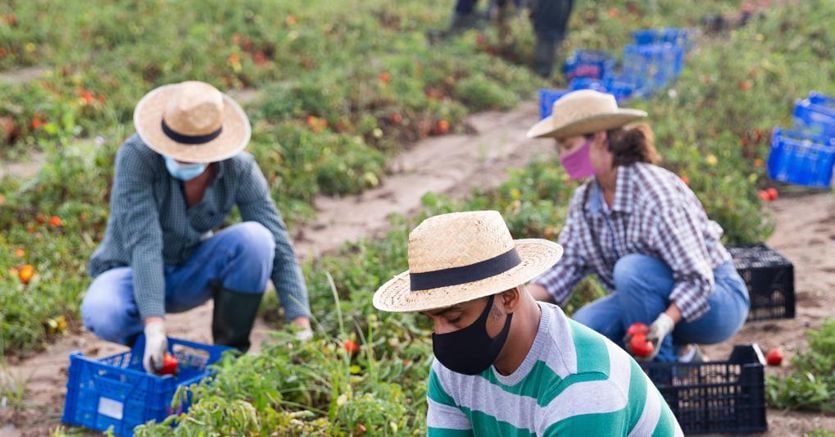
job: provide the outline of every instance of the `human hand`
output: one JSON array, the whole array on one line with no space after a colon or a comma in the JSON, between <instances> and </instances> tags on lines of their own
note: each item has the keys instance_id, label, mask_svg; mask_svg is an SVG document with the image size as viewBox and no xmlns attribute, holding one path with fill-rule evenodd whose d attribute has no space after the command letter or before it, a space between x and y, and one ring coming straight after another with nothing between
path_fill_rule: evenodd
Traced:
<instances>
[{"instance_id":1,"label":"human hand","mask_svg":"<svg viewBox=\"0 0 835 437\"><path fill-rule=\"evenodd\" d=\"M310 326L310 320L306 317L302 316L298 317L291 322L298 330L296 333L296 339L303 341L307 341L313 337L313 332Z\"/></svg>"},{"instance_id":2,"label":"human hand","mask_svg":"<svg viewBox=\"0 0 835 437\"><path fill-rule=\"evenodd\" d=\"M161 318L155 318L146 321L144 330L145 336L145 347L143 359L143 366L148 373L153 374L158 374L159 370L163 367L165 354L167 351L167 340L164 323Z\"/></svg>"}]
</instances>

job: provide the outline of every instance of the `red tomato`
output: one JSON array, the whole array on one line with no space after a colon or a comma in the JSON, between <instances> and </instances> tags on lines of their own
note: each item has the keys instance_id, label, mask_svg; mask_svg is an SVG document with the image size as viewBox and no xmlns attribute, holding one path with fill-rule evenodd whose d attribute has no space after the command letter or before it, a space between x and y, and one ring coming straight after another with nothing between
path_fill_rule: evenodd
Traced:
<instances>
[{"instance_id":1,"label":"red tomato","mask_svg":"<svg viewBox=\"0 0 835 437\"><path fill-rule=\"evenodd\" d=\"M352 340L345 340L343 344L344 349L350 354L353 355L357 354L359 351L359 347L357 343Z\"/></svg>"},{"instance_id":2,"label":"red tomato","mask_svg":"<svg viewBox=\"0 0 835 437\"><path fill-rule=\"evenodd\" d=\"M648 334L649 330L648 326L643 323L638 322L631 324L627 331L627 336L632 337L638 335L644 335Z\"/></svg>"},{"instance_id":3,"label":"red tomato","mask_svg":"<svg viewBox=\"0 0 835 437\"><path fill-rule=\"evenodd\" d=\"M761 200L765 202L769 202L771 199L767 191L765 190L761 190L759 191L758 192L758 196Z\"/></svg>"},{"instance_id":4,"label":"red tomato","mask_svg":"<svg viewBox=\"0 0 835 437\"><path fill-rule=\"evenodd\" d=\"M782 362L783 358L783 354L781 348L773 348L768 351L766 357L766 361L769 366L780 366Z\"/></svg>"},{"instance_id":5,"label":"red tomato","mask_svg":"<svg viewBox=\"0 0 835 437\"><path fill-rule=\"evenodd\" d=\"M175 375L178 370L178 361L176 357L172 355L165 353L163 360L163 364L159 371L159 375Z\"/></svg>"},{"instance_id":6,"label":"red tomato","mask_svg":"<svg viewBox=\"0 0 835 437\"><path fill-rule=\"evenodd\" d=\"M645 335L641 334L638 334L633 336L630 340L629 348L634 356L644 358L648 357L652 354L653 350L653 346L651 342L647 340Z\"/></svg>"},{"instance_id":7,"label":"red tomato","mask_svg":"<svg viewBox=\"0 0 835 437\"><path fill-rule=\"evenodd\" d=\"M772 201L776 200L779 196L779 194L776 188L771 187L765 190L768 195L770 201Z\"/></svg>"}]
</instances>

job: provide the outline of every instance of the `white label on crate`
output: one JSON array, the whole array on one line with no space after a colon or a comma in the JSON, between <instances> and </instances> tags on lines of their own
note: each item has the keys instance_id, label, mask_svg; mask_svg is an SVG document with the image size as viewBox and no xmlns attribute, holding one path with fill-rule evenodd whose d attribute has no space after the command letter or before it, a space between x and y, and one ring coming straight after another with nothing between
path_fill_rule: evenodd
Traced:
<instances>
[{"instance_id":1,"label":"white label on crate","mask_svg":"<svg viewBox=\"0 0 835 437\"><path fill-rule=\"evenodd\" d=\"M98 413L119 420L123 419L123 411L124 403L111 399L100 396L98 408Z\"/></svg>"}]
</instances>

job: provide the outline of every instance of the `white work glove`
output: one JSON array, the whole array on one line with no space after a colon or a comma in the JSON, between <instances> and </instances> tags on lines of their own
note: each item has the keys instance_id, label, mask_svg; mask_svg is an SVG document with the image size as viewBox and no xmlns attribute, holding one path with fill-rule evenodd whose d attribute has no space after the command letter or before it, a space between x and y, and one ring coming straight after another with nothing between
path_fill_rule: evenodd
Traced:
<instances>
[{"instance_id":1,"label":"white work glove","mask_svg":"<svg viewBox=\"0 0 835 437\"><path fill-rule=\"evenodd\" d=\"M312 338L313 336L313 332L309 327L303 329L296 332L296 338L301 341L306 341Z\"/></svg>"},{"instance_id":2,"label":"white work glove","mask_svg":"<svg viewBox=\"0 0 835 437\"><path fill-rule=\"evenodd\" d=\"M143 359L143 366L148 373L156 375L163 365L164 356L167 351L167 338L166 336L164 322L160 321L155 321L147 324L144 329L145 339L145 347Z\"/></svg>"},{"instance_id":3,"label":"white work glove","mask_svg":"<svg viewBox=\"0 0 835 437\"><path fill-rule=\"evenodd\" d=\"M674 327L675 323L672 318L665 313L661 313L654 322L650 325L647 339L653 343L653 350L652 354L648 359L654 358L658 353L661 344L665 337L671 333Z\"/></svg>"}]
</instances>

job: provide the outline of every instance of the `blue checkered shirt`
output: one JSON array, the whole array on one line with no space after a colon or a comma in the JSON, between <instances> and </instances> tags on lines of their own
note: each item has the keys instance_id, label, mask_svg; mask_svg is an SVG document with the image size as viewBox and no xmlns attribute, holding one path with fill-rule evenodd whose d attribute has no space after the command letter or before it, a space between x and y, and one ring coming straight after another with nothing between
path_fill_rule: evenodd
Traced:
<instances>
[{"instance_id":1,"label":"blue checkered shirt","mask_svg":"<svg viewBox=\"0 0 835 437\"><path fill-rule=\"evenodd\" d=\"M594 178L576 190L571 201L567 219L558 239L565 250L564 257L547 272L533 281L544 286L558 304L564 304L576 284L588 274L594 273L611 292L615 289L613 274L615 263L626 254L641 254L656 257L671 267L675 283L670 298L680 310L685 320L690 321L697 319L709 310L708 298L714 290L713 268L732 259L720 240L723 231L716 222L709 220L698 198L675 174L655 165L638 163L618 168L615 197L611 208L605 202L599 185Z\"/></svg>"},{"instance_id":2,"label":"blue checkered shirt","mask_svg":"<svg viewBox=\"0 0 835 437\"><path fill-rule=\"evenodd\" d=\"M178 265L184 263L196 249L207 234L221 225L236 205L243 220L258 222L273 233L276 245L274 262L271 277L288 320L310 314L306 286L284 223L269 193L267 181L251 155L243 153L217 163L217 172L199 204L187 209L180 182L169 175L162 156L146 146L138 135L134 135L121 146L116 157L115 177L110 202L110 214L104 239L92 256L88 266L91 275L95 276L115 267L130 266L133 271L134 294L141 317L165 316L165 296L164 265Z\"/></svg>"}]
</instances>

